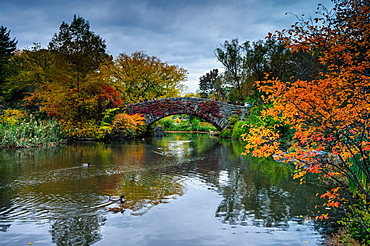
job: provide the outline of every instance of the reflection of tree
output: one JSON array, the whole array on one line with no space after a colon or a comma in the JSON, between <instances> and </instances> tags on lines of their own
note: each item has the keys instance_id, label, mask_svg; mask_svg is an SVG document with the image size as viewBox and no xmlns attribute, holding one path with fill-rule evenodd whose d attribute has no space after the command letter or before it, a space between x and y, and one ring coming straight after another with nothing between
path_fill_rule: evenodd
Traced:
<instances>
[{"instance_id":1,"label":"reflection of tree","mask_svg":"<svg viewBox=\"0 0 370 246\"><path fill-rule=\"evenodd\" d=\"M50 232L52 236L52 242L58 245L68 246L71 245L90 245L98 241L102 238L100 231L100 226L104 224L105 218L101 215L97 214L93 215L71 216L67 214L67 216L59 219L55 220L51 227Z\"/></svg>"},{"instance_id":2,"label":"reflection of tree","mask_svg":"<svg viewBox=\"0 0 370 246\"><path fill-rule=\"evenodd\" d=\"M315 202L309 200L308 197L315 197L316 190L310 190L307 184L303 186L291 178L291 170L290 166L265 159L257 159L240 155L243 149L243 144L236 141L229 141L223 140L202 154L207 157L196 162L197 167L191 166L189 170L196 168L199 177L218 189L222 194L224 198L219 205L214 215L224 223L273 227L282 227L287 226L287 222L293 218L308 214L308 209L313 209Z\"/></svg>"},{"instance_id":3,"label":"reflection of tree","mask_svg":"<svg viewBox=\"0 0 370 246\"><path fill-rule=\"evenodd\" d=\"M266 187L258 187L249 177L248 173L231 172L229 175L227 184L219 185L224 195L224 199L220 204L216 212L216 217L221 217L223 223L250 225L265 226L269 227L278 225L279 223L288 221L290 217L289 206L292 203L290 194L274 186Z\"/></svg>"},{"instance_id":4,"label":"reflection of tree","mask_svg":"<svg viewBox=\"0 0 370 246\"><path fill-rule=\"evenodd\" d=\"M102 207L101 197L91 196L91 194L82 191L81 193L71 192L68 194L55 194L39 192L33 192L29 189L25 192L18 192L11 200L11 206L0 211L2 224L0 230L5 230L12 225L14 220L25 221L37 221L41 223L51 223L49 231L52 237L53 243L60 245L89 245L101 239L101 235L99 231L100 227L104 224L105 218L101 211L97 209ZM3 224L7 220L10 224ZM41 187L42 190L46 189Z\"/></svg>"},{"instance_id":5,"label":"reflection of tree","mask_svg":"<svg viewBox=\"0 0 370 246\"><path fill-rule=\"evenodd\" d=\"M238 184L239 183L240 175L236 172L231 172L229 177L229 185L224 187L223 186L223 190L224 200L221 202L216 211L216 217L222 217L222 222L224 223L228 222L233 225L240 221L240 213L242 209L242 205L240 193L241 192L237 190L240 188Z\"/></svg>"},{"instance_id":6,"label":"reflection of tree","mask_svg":"<svg viewBox=\"0 0 370 246\"><path fill-rule=\"evenodd\" d=\"M309 202L304 198L314 196L315 191L307 189L307 185L303 187L289 177L289 167L275 162L266 160L253 163L253 159L249 159L248 165L236 170L232 168L228 171L220 172L218 187L222 192L224 198L216 210L216 217L219 217L223 223L260 226L271 227L283 227L287 226L290 219L308 214L308 207L315 203Z\"/></svg>"},{"instance_id":7,"label":"reflection of tree","mask_svg":"<svg viewBox=\"0 0 370 246\"><path fill-rule=\"evenodd\" d=\"M119 191L125 194L126 201L123 206L125 208L130 209L135 212L136 211L144 209L149 209L151 206L160 204L161 203L168 203L169 199L173 199L177 196L180 196L184 194L184 187L175 176L163 174L159 172L155 171L147 171L149 172L132 173L125 175L123 179L123 184Z\"/></svg>"}]
</instances>

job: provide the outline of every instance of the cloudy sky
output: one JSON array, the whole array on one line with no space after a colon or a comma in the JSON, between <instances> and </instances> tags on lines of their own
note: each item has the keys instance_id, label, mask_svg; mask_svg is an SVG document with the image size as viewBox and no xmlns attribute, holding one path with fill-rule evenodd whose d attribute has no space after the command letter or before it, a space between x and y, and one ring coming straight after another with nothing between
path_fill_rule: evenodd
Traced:
<instances>
[{"instance_id":1,"label":"cloudy sky","mask_svg":"<svg viewBox=\"0 0 370 246\"><path fill-rule=\"evenodd\" d=\"M199 77L215 68L222 69L222 65L217 61L213 51L226 41L237 37L241 41L256 41L265 37L267 33L287 28L297 20L293 15L284 13L293 13L299 15L313 16L318 4L331 8L332 4L330 0L79 0L0 0L0 25L7 27L11 32L11 37L18 39L18 48L22 49L33 46L33 43L41 43L45 48L51 40L54 34L59 32L59 28L62 22L71 23L74 14L81 17L90 22L90 29L106 41L108 52L115 57L120 53L130 54L135 51L144 51L151 56L155 56L171 65L177 65L186 69L189 73L187 82L188 92L195 92L198 87Z\"/></svg>"}]
</instances>

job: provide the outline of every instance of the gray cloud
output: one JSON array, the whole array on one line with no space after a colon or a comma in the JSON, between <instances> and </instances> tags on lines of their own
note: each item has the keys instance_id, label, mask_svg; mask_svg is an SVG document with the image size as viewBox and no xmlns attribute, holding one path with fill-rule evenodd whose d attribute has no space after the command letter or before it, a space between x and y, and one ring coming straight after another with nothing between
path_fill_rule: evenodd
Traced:
<instances>
[{"instance_id":1,"label":"gray cloud","mask_svg":"<svg viewBox=\"0 0 370 246\"><path fill-rule=\"evenodd\" d=\"M75 1L71 0L38 0L34 1L18 0L1 0L0 5L0 24L11 30L11 37L15 37L18 41L18 48L32 47L34 43L41 43L44 47L50 42L54 34L58 32L60 24L64 21L70 23L75 13L90 22L91 30L106 40L108 50L114 57L121 53L131 53L135 51L146 51L149 55L156 56L163 61L183 67L189 71L189 80L186 84L193 93L197 89L199 77L214 68L221 68L221 64L217 62L213 54L214 50L227 39L238 38L242 41L248 40L253 41L264 38L267 33L289 27L295 20L294 15L285 15L286 11L298 14L313 15L318 3L331 7L330 0L317 1L297 0L203 0L108 0L104 1L92 0Z\"/></svg>"}]
</instances>

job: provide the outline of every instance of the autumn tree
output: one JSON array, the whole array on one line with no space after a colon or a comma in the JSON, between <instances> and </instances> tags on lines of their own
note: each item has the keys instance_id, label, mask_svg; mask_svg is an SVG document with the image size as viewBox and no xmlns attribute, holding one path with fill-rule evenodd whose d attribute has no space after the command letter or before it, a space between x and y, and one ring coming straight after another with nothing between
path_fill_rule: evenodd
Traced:
<instances>
[{"instance_id":1,"label":"autumn tree","mask_svg":"<svg viewBox=\"0 0 370 246\"><path fill-rule=\"evenodd\" d=\"M81 134L83 129L91 129L85 136L89 134L99 127L105 110L122 105L121 95L111 83L99 71L99 67L104 63L110 63L110 57L106 52L105 42L97 35L90 30L89 23L82 18L75 16L71 24L63 22L60 28L60 32L54 36L47 49L41 47L41 45L37 45L29 50L23 50L13 61L19 63L20 71L18 75L9 79L9 87L15 90L29 88L29 93L26 99L29 105L38 106L42 111L57 119L62 123L66 130L72 130L79 129Z\"/></svg>"},{"instance_id":2,"label":"autumn tree","mask_svg":"<svg viewBox=\"0 0 370 246\"><path fill-rule=\"evenodd\" d=\"M12 76L8 77L4 85L6 92L3 99L7 106L14 107L24 105L23 99L25 98L35 91L38 87L42 88L44 84L52 80L52 75L55 70L54 56L49 50L42 48L40 44L36 44L29 49L16 52L11 58L10 62L12 66L16 67L17 73L13 74ZM37 108L41 105L35 105Z\"/></svg>"},{"instance_id":3,"label":"autumn tree","mask_svg":"<svg viewBox=\"0 0 370 246\"><path fill-rule=\"evenodd\" d=\"M370 143L369 138L370 130L369 126L370 98L369 82L370 56L370 6L368 1L358 0L344 1L336 1L334 12L330 12L324 8L318 8L319 17L306 20L302 18L288 30L279 31L275 35L269 34L282 40L292 52L308 52L318 56L320 63L327 68L320 74L321 78L310 80L299 79L284 82L277 78L272 78L258 83L259 89L266 94L265 100L274 106L264 111L264 115L275 119L283 124L290 125L294 132L293 138L294 142L288 149L282 149L279 133L274 126L261 126L252 128L249 134L244 137L247 142L246 151L258 156L268 156L275 153L282 161L291 161L295 164L296 172L294 176L304 182L304 178L307 173L319 173L324 179L334 182L337 187L330 190L320 196L328 201L323 205L329 209L337 209L342 212L342 223L351 222L351 226L360 225L356 230L363 243L368 244L370 240L370 216L367 208L370 203L370 168L369 157ZM323 213L317 218L327 218L329 214Z\"/></svg>"},{"instance_id":4,"label":"autumn tree","mask_svg":"<svg viewBox=\"0 0 370 246\"><path fill-rule=\"evenodd\" d=\"M74 16L71 24L63 22L60 27L59 33L55 34L48 47L55 57L55 66L54 77L51 83L46 84L47 90L43 91L38 95L43 98L45 110L51 114L61 116L74 112L72 120L83 122L87 120L100 120L103 110L110 106L116 106L121 103L118 100L118 92L103 78L97 72L101 64L110 61L110 56L107 54L105 42L102 38L90 30L89 22L80 17Z\"/></svg>"},{"instance_id":5,"label":"autumn tree","mask_svg":"<svg viewBox=\"0 0 370 246\"><path fill-rule=\"evenodd\" d=\"M175 65L170 65L154 56L150 56L143 52L136 51L129 55L121 53L114 61L112 65L107 66L101 70L111 78L112 82L122 94L125 102L132 103L169 97L175 97L180 95L184 88L183 82L187 77L187 72L186 70Z\"/></svg>"}]
</instances>

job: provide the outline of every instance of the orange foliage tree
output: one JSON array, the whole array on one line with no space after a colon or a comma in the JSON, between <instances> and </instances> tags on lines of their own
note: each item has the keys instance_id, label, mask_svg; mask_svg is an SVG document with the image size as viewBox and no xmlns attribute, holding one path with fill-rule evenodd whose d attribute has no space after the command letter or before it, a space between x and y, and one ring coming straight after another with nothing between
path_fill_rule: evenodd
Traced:
<instances>
[{"instance_id":1,"label":"orange foliage tree","mask_svg":"<svg viewBox=\"0 0 370 246\"><path fill-rule=\"evenodd\" d=\"M136 114L130 115L122 113L120 113L114 116L113 125L113 132L116 133L122 133L126 135L127 136L134 136L139 135L145 132L146 130L144 118L141 114Z\"/></svg>"},{"instance_id":2,"label":"orange foliage tree","mask_svg":"<svg viewBox=\"0 0 370 246\"><path fill-rule=\"evenodd\" d=\"M282 149L277 125L256 127L243 137L247 141L246 152L258 156L267 156L275 154L282 160L295 163L296 171L294 177L299 178L304 182L305 173L318 173L328 180L334 181L337 187L320 196L328 200L324 205L328 208L335 208L342 209L344 216L341 221L359 222L366 234L370 234L370 217L367 211L370 204L370 162L369 158L370 142L369 138L370 92L369 78L370 74L370 5L368 1L360 0L344 0L336 2L332 13L323 7L318 7L319 18L301 19L287 30L277 31L274 35L270 33L268 37L274 37L284 41L288 48L293 52L304 51L319 55L320 62L328 68L321 75L321 79L306 81L292 78L292 82L283 82L276 78L270 78L262 82L257 82L258 87L264 94L264 100L274 105L263 112L264 116L272 117L283 124L288 125L294 130L293 143L288 149ZM323 213L317 218L327 218L328 214Z\"/></svg>"}]
</instances>

